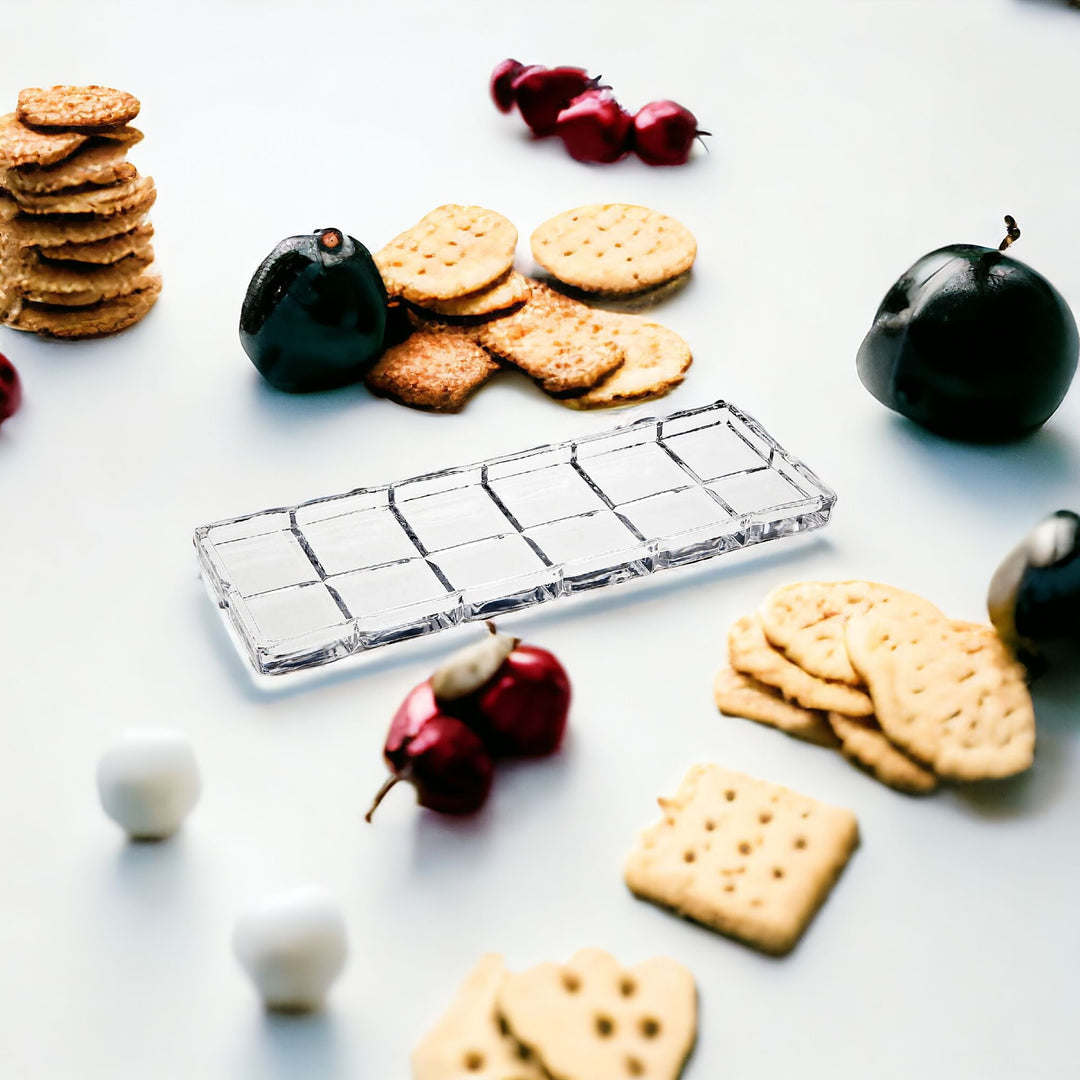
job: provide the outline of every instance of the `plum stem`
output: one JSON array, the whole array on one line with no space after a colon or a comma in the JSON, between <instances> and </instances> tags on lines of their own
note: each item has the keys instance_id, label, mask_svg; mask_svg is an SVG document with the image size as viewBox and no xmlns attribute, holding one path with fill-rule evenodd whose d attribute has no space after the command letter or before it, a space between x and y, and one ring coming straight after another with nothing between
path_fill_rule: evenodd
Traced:
<instances>
[{"instance_id":1,"label":"plum stem","mask_svg":"<svg viewBox=\"0 0 1080 1080\"><path fill-rule=\"evenodd\" d=\"M705 141L704 137L711 137L713 133L703 130L696 130L694 136L707 152L710 152L708 144Z\"/></svg>"},{"instance_id":2,"label":"plum stem","mask_svg":"<svg viewBox=\"0 0 1080 1080\"><path fill-rule=\"evenodd\" d=\"M365 816L365 822L371 823L376 810L390 790L399 782L401 778L391 774L386 779L375 796L371 807Z\"/></svg>"},{"instance_id":3,"label":"plum stem","mask_svg":"<svg viewBox=\"0 0 1080 1080\"><path fill-rule=\"evenodd\" d=\"M1007 230L1007 234L1000 244L998 250L1004 251L1020 238L1021 232L1014 218L1010 215L1006 214L1004 220Z\"/></svg>"}]
</instances>

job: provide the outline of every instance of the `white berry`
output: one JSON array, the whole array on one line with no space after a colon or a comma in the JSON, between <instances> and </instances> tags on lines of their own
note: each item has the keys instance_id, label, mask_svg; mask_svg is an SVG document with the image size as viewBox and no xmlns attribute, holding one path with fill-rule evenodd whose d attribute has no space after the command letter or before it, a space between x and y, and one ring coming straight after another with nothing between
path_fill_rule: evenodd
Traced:
<instances>
[{"instance_id":1,"label":"white berry","mask_svg":"<svg viewBox=\"0 0 1080 1080\"><path fill-rule=\"evenodd\" d=\"M348 950L344 918L336 901L322 889L311 885L264 898L241 915L234 930L233 945L235 955L254 983L266 1006L271 1009L286 1011L313 1011L320 1008L330 987L343 969Z\"/></svg>"},{"instance_id":2,"label":"white berry","mask_svg":"<svg viewBox=\"0 0 1080 1080\"><path fill-rule=\"evenodd\" d=\"M166 729L130 729L122 734L104 753L98 762L97 781L100 798L104 811L134 839L164 839L175 833L198 801L201 787L198 765L189 739L182 732Z\"/></svg>"}]
</instances>

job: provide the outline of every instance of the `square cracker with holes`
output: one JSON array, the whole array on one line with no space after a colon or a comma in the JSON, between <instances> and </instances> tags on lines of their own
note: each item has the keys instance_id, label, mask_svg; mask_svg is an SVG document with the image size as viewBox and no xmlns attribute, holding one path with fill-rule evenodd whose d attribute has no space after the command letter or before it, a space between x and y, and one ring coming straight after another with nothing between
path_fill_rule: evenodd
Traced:
<instances>
[{"instance_id":1,"label":"square cracker with holes","mask_svg":"<svg viewBox=\"0 0 1080 1080\"><path fill-rule=\"evenodd\" d=\"M658 800L665 816L642 833L625 866L625 881L633 893L768 953L780 956L792 949L831 889L858 842L858 824L852 811L827 805L784 788L711 764L701 764L691 767L674 798Z\"/></svg>"},{"instance_id":2,"label":"square cracker with holes","mask_svg":"<svg viewBox=\"0 0 1080 1080\"><path fill-rule=\"evenodd\" d=\"M413 1080L545 1080L544 1072L528 1052L502 1029L496 1009L497 995L508 976L501 955L485 954L462 984L454 1001L437 1024L416 1047L411 1058Z\"/></svg>"}]
</instances>

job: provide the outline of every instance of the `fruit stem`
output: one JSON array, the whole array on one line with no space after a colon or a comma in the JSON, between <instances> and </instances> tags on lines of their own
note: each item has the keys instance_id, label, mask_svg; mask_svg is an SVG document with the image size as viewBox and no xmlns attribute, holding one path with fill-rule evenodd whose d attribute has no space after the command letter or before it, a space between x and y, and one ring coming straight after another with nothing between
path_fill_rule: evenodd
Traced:
<instances>
[{"instance_id":1,"label":"fruit stem","mask_svg":"<svg viewBox=\"0 0 1080 1080\"><path fill-rule=\"evenodd\" d=\"M365 816L365 822L371 823L374 813L390 790L399 782L401 778L391 774L386 779L375 796L371 807Z\"/></svg>"},{"instance_id":2,"label":"fruit stem","mask_svg":"<svg viewBox=\"0 0 1080 1080\"><path fill-rule=\"evenodd\" d=\"M496 636L497 632L496 626L492 620L486 620L485 625L492 636ZM522 639L514 636L513 641L513 648L516 650Z\"/></svg>"},{"instance_id":3,"label":"fruit stem","mask_svg":"<svg viewBox=\"0 0 1080 1080\"><path fill-rule=\"evenodd\" d=\"M1004 219L1007 231L1007 235L1001 242L998 249L1000 251L1004 251L1020 238L1021 232L1014 218L1011 215L1005 214Z\"/></svg>"},{"instance_id":4,"label":"fruit stem","mask_svg":"<svg viewBox=\"0 0 1080 1080\"><path fill-rule=\"evenodd\" d=\"M332 251L340 247L343 242L343 236L338 230L332 228L322 230L319 234L318 241L321 247L327 250Z\"/></svg>"},{"instance_id":5,"label":"fruit stem","mask_svg":"<svg viewBox=\"0 0 1080 1080\"><path fill-rule=\"evenodd\" d=\"M704 140L705 136L712 137L712 132L701 130L695 130L695 137L701 144L706 151L707 152L711 152L708 145Z\"/></svg>"}]
</instances>

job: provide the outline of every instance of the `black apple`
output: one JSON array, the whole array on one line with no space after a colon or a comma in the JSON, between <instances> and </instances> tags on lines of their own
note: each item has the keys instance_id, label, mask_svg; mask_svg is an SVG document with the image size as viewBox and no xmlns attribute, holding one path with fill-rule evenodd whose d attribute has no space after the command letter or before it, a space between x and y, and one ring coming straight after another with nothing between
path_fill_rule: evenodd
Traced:
<instances>
[{"instance_id":1,"label":"black apple","mask_svg":"<svg viewBox=\"0 0 1080 1080\"><path fill-rule=\"evenodd\" d=\"M868 390L885 405L930 430L952 439L976 442L1000 441L1024 435L1045 423L1064 398L1076 370L1080 345L1076 322L1065 300L1041 274L997 249L971 245L950 245L923 256L905 273L886 295L860 348L857 360L859 377ZM1010 218L1010 238L1020 235Z\"/></svg>"}]
</instances>

